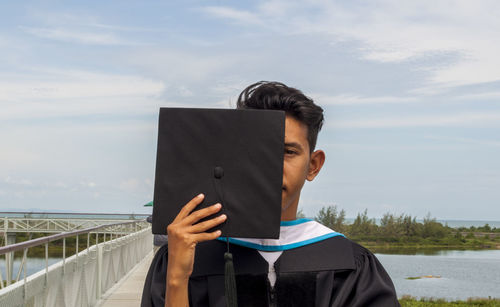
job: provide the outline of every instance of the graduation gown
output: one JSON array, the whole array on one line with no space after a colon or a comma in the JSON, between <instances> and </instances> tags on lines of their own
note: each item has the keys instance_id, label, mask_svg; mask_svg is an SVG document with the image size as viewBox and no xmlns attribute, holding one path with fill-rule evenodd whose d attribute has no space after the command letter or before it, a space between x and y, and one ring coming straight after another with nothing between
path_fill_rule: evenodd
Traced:
<instances>
[{"instance_id":1,"label":"graduation gown","mask_svg":"<svg viewBox=\"0 0 500 307\"><path fill-rule=\"evenodd\" d=\"M252 306L316 306L320 307L333 306L379 306L384 307L399 306L392 281L378 260L371 252L341 235L330 235L318 240L308 240L308 244L301 244L284 250L274 264L276 275L276 281L273 288L268 280L269 264L255 248L230 243L230 250L233 255L239 307ZM224 293L224 253L227 249L226 243L216 240L197 244L194 266L189 283L189 299L191 307L203 306L226 307ZM153 260L145 281L141 307L157 306L164 306L168 252L168 245L164 245L158 251Z\"/></svg>"}]
</instances>

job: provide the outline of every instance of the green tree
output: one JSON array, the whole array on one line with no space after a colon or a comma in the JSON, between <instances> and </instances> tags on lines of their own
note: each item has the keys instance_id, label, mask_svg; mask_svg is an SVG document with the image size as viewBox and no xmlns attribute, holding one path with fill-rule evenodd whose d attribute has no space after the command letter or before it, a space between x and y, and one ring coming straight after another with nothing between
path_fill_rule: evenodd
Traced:
<instances>
[{"instance_id":1,"label":"green tree","mask_svg":"<svg viewBox=\"0 0 500 307\"><path fill-rule=\"evenodd\" d=\"M466 241L464 237L460 231L456 231L454 237L456 239L462 243L465 243Z\"/></svg>"},{"instance_id":2,"label":"green tree","mask_svg":"<svg viewBox=\"0 0 500 307\"><path fill-rule=\"evenodd\" d=\"M390 213L385 213L382 218L380 222L380 230L382 235L386 238L392 238L397 236L397 227L394 216Z\"/></svg>"},{"instance_id":3,"label":"green tree","mask_svg":"<svg viewBox=\"0 0 500 307\"><path fill-rule=\"evenodd\" d=\"M480 227L479 226L477 230L483 232L491 232L492 229L491 228L487 222L484 226Z\"/></svg>"},{"instance_id":4,"label":"green tree","mask_svg":"<svg viewBox=\"0 0 500 307\"><path fill-rule=\"evenodd\" d=\"M339 213L336 205L332 205L327 207L322 207L321 209L315 218L316 221L336 231L341 232L345 231L345 211L342 209Z\"/></svg>"},{"instance_id":5,"label":"green tree","mask_svg":"<svg viewBox=\"0 0 500 307\"><path fill-rule=\"evenodd\" d=\"M296 217L297 219L304 218L306 217L302 210L303 209L301 209L297 211Z\"/></svg>"},{"instance_id":6,"label":"green tree","mask_svg":"<svg viewBox=\"0 0 500 307\"><path fill-rule=\"evenodd\" d=\"M437 239L443 238L447 235L448 231L448 229L444 227L441 223L437 222L435 218L432 218L430 212L429 212L426 217L425 217L423 222L422 237L426 238L430 238Z\"/></svg>"},{"instance_id":7,"label":"green tree","mask_svg":"<svg viewBox=\"0 0 500 307\"><path fill-rule=\"evenodd\" d=\"M416 222L416 217L411 218L411 215L404 215L402 219L402 226L403 234L408 237L413 237L417 235L419 230L419 223Z\"/></svg>"},{"instance_id":8,"label":"green tree","mask_svg":"<svg viewBox=\"0 0 500 307\"><path fill-rule=\"evenodd\" d=\"M379 229L384 238L393 241L406 237L406 239L413 237L417 234L419 227L415 217L412 218L411 215L406 215L402 214L398 216L395 216L389 213L383 215L381 220Z\"/></svg>"},{"instance_id":9,"label":"green tree","mask_svg":"<svg viewBox=\"0 0 500 307\"><path fill-rule=\"evenodd\" d=\"M352 236L363 236L363 237L376 235L377 231L378 231L378 227L376 224L374 219L369 219L367 213L367 208L362 214L358 213L358 214L355 220L351 226L350 224L349 234Z\"/></svg>"}]
</instances>

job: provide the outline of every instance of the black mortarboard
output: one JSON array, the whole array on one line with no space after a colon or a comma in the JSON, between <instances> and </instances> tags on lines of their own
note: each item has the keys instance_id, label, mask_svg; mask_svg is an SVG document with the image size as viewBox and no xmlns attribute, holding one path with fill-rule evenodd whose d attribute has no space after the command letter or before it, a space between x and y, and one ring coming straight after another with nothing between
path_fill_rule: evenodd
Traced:
<instances>
[{"instance_id":1,"label":"black mortarboard","mask_svg":"<svg viewBox=\"0 0 500 307\"><path fill-rule=\"evenodd\" d=\"M204 202L195 209L200 209L219 202L223 205L220 213L228 216L227 221L219 227L224 237L269 238L278 238L280 225L285 121L285 112L272 110L193 109L186 108L160 108L153 215L153 234L166 234L166 228L174 219L185 204L200 193L205 194Z\"/></svg>"}]
</instances>

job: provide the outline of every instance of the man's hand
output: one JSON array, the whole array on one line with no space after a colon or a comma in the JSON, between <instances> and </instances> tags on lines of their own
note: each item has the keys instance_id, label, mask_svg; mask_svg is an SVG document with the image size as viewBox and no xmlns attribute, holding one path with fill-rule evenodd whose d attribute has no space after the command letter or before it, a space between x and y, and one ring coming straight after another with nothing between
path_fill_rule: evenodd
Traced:
<instances>
[{"instance_id":1,"label":"man's hand","mask_svg":"<svg viewBox=\"0 0 500 307\"><path fill-rule=\"evenodd\" d=\"M167 227L168 241L168 258L166 292L165 306L188 306L188 281L193 269L195 249L197 243L217 239L221 234L220 230L210 233L204 232L224 222L228 218L224 214L214 218L198 223L196 223L202 219L218 212L221 208L221 204L216 204L200 210L192 211L204 200L204 195L200 194L194 198L184 206L171 224Z\"/></svg>"}]
</instances>

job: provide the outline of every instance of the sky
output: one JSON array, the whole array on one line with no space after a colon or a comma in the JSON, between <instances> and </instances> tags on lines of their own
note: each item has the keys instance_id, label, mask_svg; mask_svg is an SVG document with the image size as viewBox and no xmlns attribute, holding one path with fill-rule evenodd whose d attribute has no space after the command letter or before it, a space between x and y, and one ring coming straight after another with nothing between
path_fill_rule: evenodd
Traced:
<instances>
[{"instance_id":1,"label":"sky","mask_svg":"<svg viewBox=\"0 0 500 307\"><path fill-rule=\"evenodd\" d=\"M0 1L0 210L60 210L80 212L139 213L151 211L141 206L153 199L158 111L160 107L234 108L237 95L249 84L262 80L280 81L301 90L325 110L325 124L319 136L317 147L326 151L326 163L319 176L304 187L299 206L307 216L314 216L322 206L335 205L352 217L366 209L370 217L381 217L384 213L407 214L422 218L428 213L439 219L500 220L500 45L500 1L378 1L275 0L271 1L55 1Z\"/></svg>"}]
</instances>

